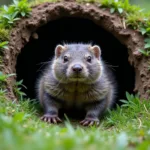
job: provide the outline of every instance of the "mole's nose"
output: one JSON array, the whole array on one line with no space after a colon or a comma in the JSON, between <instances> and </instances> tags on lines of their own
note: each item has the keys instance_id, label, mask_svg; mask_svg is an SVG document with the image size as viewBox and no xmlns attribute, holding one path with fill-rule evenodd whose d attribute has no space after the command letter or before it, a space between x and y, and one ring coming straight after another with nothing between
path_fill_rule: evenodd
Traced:
<instances>
[{"instance_id":1,"label":"mole's nose","mask_svg":"<svg viewBox=\"0 0 150 150\"><path fill-rule=\"evenodd\" d=\"M79 64L75 64L72 68L73 71L78 73L82 71L83 67Z\"/></svg>"}]
</instances>

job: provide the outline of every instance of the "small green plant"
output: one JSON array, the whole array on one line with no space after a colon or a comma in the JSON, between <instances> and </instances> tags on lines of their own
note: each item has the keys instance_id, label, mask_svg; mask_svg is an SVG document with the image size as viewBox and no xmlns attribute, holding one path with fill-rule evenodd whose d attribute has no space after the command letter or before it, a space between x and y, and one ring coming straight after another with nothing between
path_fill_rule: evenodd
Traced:
<instances>
[{"instance_id":1,"label":"small green plant","mask_svg":"<svg viewBox=\"0 0 150 150\"><path fill-rule=\"evenodd\" d=\"M136 95L130 94L127 92L126 91L126 96L127 100L120 100L123 104L122 103L122 107L126 107L134 109L135 106L137 109L140 109L141 103L140 104L140 99L138 94Z\"/></svg>"},{"instance_id":2,"label":"small green plant","mask_svg":"<svg viewBox=\"0 0 150 150\"><path fill-rule=\"evenodd\" d=\"M17 17L17 13L14 13L10 14L4 14L0 17L3 17L1 18L1 22L5 27L9 28L13 25L15 21L19 20L20 18Z\"/></svg>"},{"instance_id":3,"label":"small green plant","mask_svg":"<svg viewBox=\"0 0 150 150\"><path fill-rule=\"evenodd\" d=\"M3 41L5 42L0 42L0 51L1 53L3 49L8 49L8 41Z\"/></svg>"},{"instance_id":4,"label":"small green plant","mask_svg":"<svg viewBox=\"0 0 150 150\"><path fill-rule=\"evenodd\" d=\"M122 3L120 1L116 0L106 0L102 1L102 7L104 7L109 6L110 10L110 13L119 12L120 14L124 12L122 11L124 11L122 7Z\"/></svg>"},{"instance_id":5,"label":"small green plant","mask_svg":"<svg viewBox=\"0 0 150 150\"><path fill-rule=\"evenodd\" d=\"M0 82L6 82L7 78L8 78L15 75L16 74L7 74L9 75L3 74L1 71L0 74Z\"/></svg>"},{"instance_id":6,"label":"small green plant","mask_svg":"<svg viewBox=\"0 0 150 150\"><path fill-rule=\"evenodd\" d=\"M123 0L125 1L121 0L102 0L101 2L102 6L100 7L110 8L110 12L112 13L117 12L121 14L124 13L132 13L136 11L139 11L140 9L140 8L136 6L132 6L130 5L128 0Z\"/></svg>"},{"instance_id":7,"label":"small green plant","mask_svg":"<svg viewBox=\"0 0 150 150\"><path fill-rule=\"evenodd\" d=\"M23 100L24 96L26 96L26 94L25 93L21 91L23 87L24 88L26 89L26 86L23 85L23 80L19 80L21 81L16 82L14 86L14 91L15 95L20 99L18 100Z\"/></svg>"},{"instance_id":8,"label":"small green plant","mask_svg":"<svg viewBox=\"0 0 150 150\"><path fill-rule=\"evenodd\" d=\"M6 86L6 82L8 78L15 75L16 74L4 74L4 73L0 71L0 89L1 89L5 90Z\"/></svg>"},{"instance_id":9,"label":"small green plant","mask_svg":"<svg viewBox=\"0 0 150 150\"><path fill-rule=\"evenodd\" d=\"M11 6L17 14L17 16L22 17L28 16L27 17L30 15L31 9L28 4L27 0L20 0L22 1L13 0L14 4L11 5Z\"/></svg>"},{"instance_id":10,"label":"small green plant","mask_svg":"<svg viewBox=\"0 0 150 150\"><path fill-rule=\"evenodd\" d=\"M117 108L113 110L109 110L107 117L106 115L107 122L105 122L105 124L108 128L117 127L121 127L123 124L124 128L131 128L130 123L133 122L137 121L137 124L134 124L134 127L138 129L142 127L142 123L143 124L145 123L144 116L148 115L149 116L150 114L148 110L149 110L150 106L149 101L144 99L141 100L138 94L134 95L127 92L126 93L126 99L124 100L119 100L123 103L122 104L121 106L117 105Z\"/></svg>"},{"instance_id":11,"label":"small green plant","mask_svg":"<svg viewBox=\"0 0 150 150\"><path fill-rule=\"evenodd\" d=\"M145 43L144 50L139 50L142 54L146 56L150 56L150 37L145 39Z\"/></svg>"},{"instance_id":12,"label":"small green plant","mask_svg":"<svg viewBox=\"0 0 150 150\"><path fill-rule=\"evenodd\" d=\"M13 4L8 7L8 6L5 5L1 8L0 15L1 13L0 18L0 24L1 24L0 26L6 28L11 28L15 22L21 18L22 17L28 17L31 11L31 9L28 4L27 1L28 0L20 0L22 1L13 0Z\"/></svg>"},{"instance_id":13,"label":"small green plant","mask_svg":"<svg viewBox=\"0 0 150 150\"><path fill-rule=\"evenodd\" d=\"M5 89L6 90L0 89L0 98L5 96L5 93L8 91Z\"/></svg>"},{"instance_id":14,"label":"small green plant","mask_svg":"<svg viewBox=\"0 0 150 150\"><path fill-rule=\"evenodd\" d=\"M150 33L150 28L146 28L148 29L144 29L140 32L143 32L143 35L147 33L145 32L148 32L148 36L147 34L148 38L145 38L144 43L145 41L144 49L142 49L138 50L144 55L146 56L150 56L150 36L149 31Z\"/></svg>"}]
</instances>

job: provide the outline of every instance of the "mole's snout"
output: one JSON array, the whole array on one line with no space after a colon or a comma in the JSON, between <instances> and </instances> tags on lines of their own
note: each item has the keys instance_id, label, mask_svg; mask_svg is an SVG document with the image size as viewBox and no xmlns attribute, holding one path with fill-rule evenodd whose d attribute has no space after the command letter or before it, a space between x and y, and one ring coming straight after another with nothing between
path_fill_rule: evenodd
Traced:
<instances>
[{"instance_id":1,"label":"mole's snout","mask_svg":"<svg viewBox=\"0 0 150 150\"><path fill-rule=\"evenodd\" d=\"M77 73L80 73L83 69L83 67L79 64L75 64L72 68L73 71Z\"/></svg>"}]
</instances>

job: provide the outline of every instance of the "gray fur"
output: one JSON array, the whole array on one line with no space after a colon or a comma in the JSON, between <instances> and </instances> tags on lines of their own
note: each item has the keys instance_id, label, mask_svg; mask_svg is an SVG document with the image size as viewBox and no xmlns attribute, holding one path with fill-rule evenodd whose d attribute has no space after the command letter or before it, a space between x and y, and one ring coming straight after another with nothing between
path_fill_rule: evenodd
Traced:
<instances>
[{"instance_id":1,"label":"gray fur","mask_svg":"<svg viewBox=\"0 0 150 150\"><path fill-rule=\"evenodd\" d=\"M110 108L115 98L116 88L115 81L111 72L104 63L101 58L98 60L90 50L89 52L89 45L85 44L69 44L65 46L67 50L63 51L59 58L54 57L54 58L51 64L49 64L46 70L41 77L37 85L37 90L38 98L45 111L45 114L50 114L52 110L58 117L58 112L59 108L66 107L75 107L83 109L87 112L85 119L89 118L96 119L104 112L109 108ZM76 79L74 73L71 69L71 66L77 63L83 65L83 70L80 76L81 80ZM88 63L85 59L85 55L90 55L92 58L92 63ZM63 64L63 58L66 54L69 58L69 62ZM83 125L90 124L85 121L84 120Z\"/></svg>"}]
</instances>

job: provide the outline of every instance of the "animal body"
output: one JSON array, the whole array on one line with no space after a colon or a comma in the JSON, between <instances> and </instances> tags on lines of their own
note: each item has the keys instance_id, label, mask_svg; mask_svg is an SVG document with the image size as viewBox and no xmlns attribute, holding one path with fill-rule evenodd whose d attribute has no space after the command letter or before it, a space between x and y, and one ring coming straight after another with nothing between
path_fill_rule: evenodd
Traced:
<instances>
[{"instance_id":1,"label":"animal body","mask_svg":"<svg viewBox=\"0 0 150 150\"><path fill-rule=\"evenodd\" d=\"M62 108L68 109L69 108L75 108L86 111L85 117L80 123L85 126L88 126L96 124L97 126L99 123L99 117L109 108L110 108L115 99L116 87L115 81L111 72L107 67L103 61L101 57L101 48L97 45L93 46L89 44L68 44L64 45L57 45L55 49L55 56L41 76L38 82L37 87L37 94L41 104L44 110L44 115L40 118L44 121L50 123L55 123L62 122L58 115L59 110Z\"/></svg>"}]
</instances>

